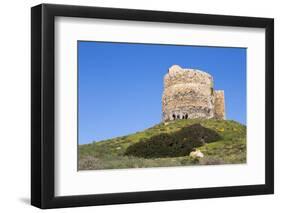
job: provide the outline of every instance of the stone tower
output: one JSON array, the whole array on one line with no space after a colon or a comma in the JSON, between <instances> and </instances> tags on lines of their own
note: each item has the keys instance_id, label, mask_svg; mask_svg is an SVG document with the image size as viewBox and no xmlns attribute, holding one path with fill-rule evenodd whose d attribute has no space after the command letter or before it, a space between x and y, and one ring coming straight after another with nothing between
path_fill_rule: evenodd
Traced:
<instances>
[{"instance_id":1,"label":"stone tower","mask_svg":"<svg viewBox=\"0 0 281 213\"><path fill-rule=\"evenodd\" d=\"M225 110L224 91L220 90L218 91L214 91L213 84L213 77L209 74L205 72L199 70L191 69L184 69L177 65L173 65L165 76L164 79L164 90L162 98L162 117L163 121L166 121L180 119L186 119L201 118L208 119L212 118L219 119L225 119Z\"/></svg>"}]
</instances>

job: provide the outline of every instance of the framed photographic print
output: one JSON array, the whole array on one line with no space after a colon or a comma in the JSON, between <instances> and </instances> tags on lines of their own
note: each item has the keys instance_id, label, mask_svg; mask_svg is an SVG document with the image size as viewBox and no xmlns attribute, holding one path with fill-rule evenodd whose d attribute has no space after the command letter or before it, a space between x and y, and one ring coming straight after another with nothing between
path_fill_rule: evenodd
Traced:
<instances>
[{"instance_id":1,"label":"framed photographic print","mask_svg":"<svg viewBox=\"0 0 281 213\"><path fill-rule=\"evenodd\" d=\"M143 202L267 194L273 194L274 187L274 20L269 18L244 17L157 11L120 9L94 7L42 4L31 8L31 71L32 81L31 200L32 205L42 208L51 208Z\"/></svg>"}]
</instances>

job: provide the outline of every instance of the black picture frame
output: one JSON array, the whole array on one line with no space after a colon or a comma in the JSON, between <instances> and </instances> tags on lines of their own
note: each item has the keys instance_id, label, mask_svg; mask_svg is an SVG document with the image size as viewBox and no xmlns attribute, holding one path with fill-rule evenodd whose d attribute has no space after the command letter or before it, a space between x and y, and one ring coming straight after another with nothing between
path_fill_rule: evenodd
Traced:
<instances>
[{"instance_id":1,"label":"black picture frame","mask_svg":"<svg viewBox=\"0 0 281 213\"><path fill-rule=\"evenodd\" d=\"M50 208L70 207L113 204L132 203L162 201L205 198L215 198L220 197L270 194L274 193L274 20L270 18L264 18L233 16L201 14L157 11L105 8L99 7L75 6L46 4L42 4L31 8L31 111L31 204L37 207L45 209ZM264 28L266 33L265 64L266 105L265 166L265 184L258 185L230 186L209 188L187 189L122 193L65 196L55 197L54 192L55 187L54 154L55 111L54 64L55 57L54 50L54 21L57 16L109 19L153 22L230 26L258 28Z\"/></svg>"}]
</instances>

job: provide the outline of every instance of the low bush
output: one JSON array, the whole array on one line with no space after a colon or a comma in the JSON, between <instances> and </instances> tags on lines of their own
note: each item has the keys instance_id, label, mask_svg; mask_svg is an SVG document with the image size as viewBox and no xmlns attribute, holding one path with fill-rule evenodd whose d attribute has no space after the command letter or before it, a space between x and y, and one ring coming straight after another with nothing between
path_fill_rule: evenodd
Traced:
<instances>
[{"instance_id":1,"label":"low bush","mask_svg":"<svg viewBox=\"0 0 281 213\"><path fill-rule=\"evenodd\" d=\"M188 155L192 150L193 148L198 147L204 145L204 143L208 143L220 140L221 136L215 131L207 128L199 124L194 124L183 128L176 132L170 133L163 133L153 136L148 139L143 139L139 142L128 147L124 155L130 155L138 157L148 158L171 157L176 157Z\"/></svg>"}]
</instances>

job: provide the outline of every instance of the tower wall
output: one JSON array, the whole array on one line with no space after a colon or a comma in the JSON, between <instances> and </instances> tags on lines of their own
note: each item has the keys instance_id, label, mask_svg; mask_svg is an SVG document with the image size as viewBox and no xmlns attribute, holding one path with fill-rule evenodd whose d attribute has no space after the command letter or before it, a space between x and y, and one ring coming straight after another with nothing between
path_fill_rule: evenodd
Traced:
<instances>
[{"instance_id":1,"label":"tower wall","mask_svg":"<svg viewBox=\"0 0 281 213\"><path fill-rule=\"evenodd\" d=\"M212 76L205 72L199 70L189 69L183 69L176 65L175 65L170 68L168 73L164 76L164 90L162 98L162 103L163 121L179 119L196 118L206 118L206 119L214 117L214 101L213 80Z\"/></svg>"},{"instance_id":2,"label":"tower wall","mask_svg":"<svg viewBox=\"0 0 281 213\"><path fill-rule=\"evenodd\" d=\"M215 102L214 113L214 118L217 119L225 119L226 115L225 114L225 104L224 91L222 90L218 90L214 92L215 96L215 100L214 104Z\"/></svg>"}]
</instances>

